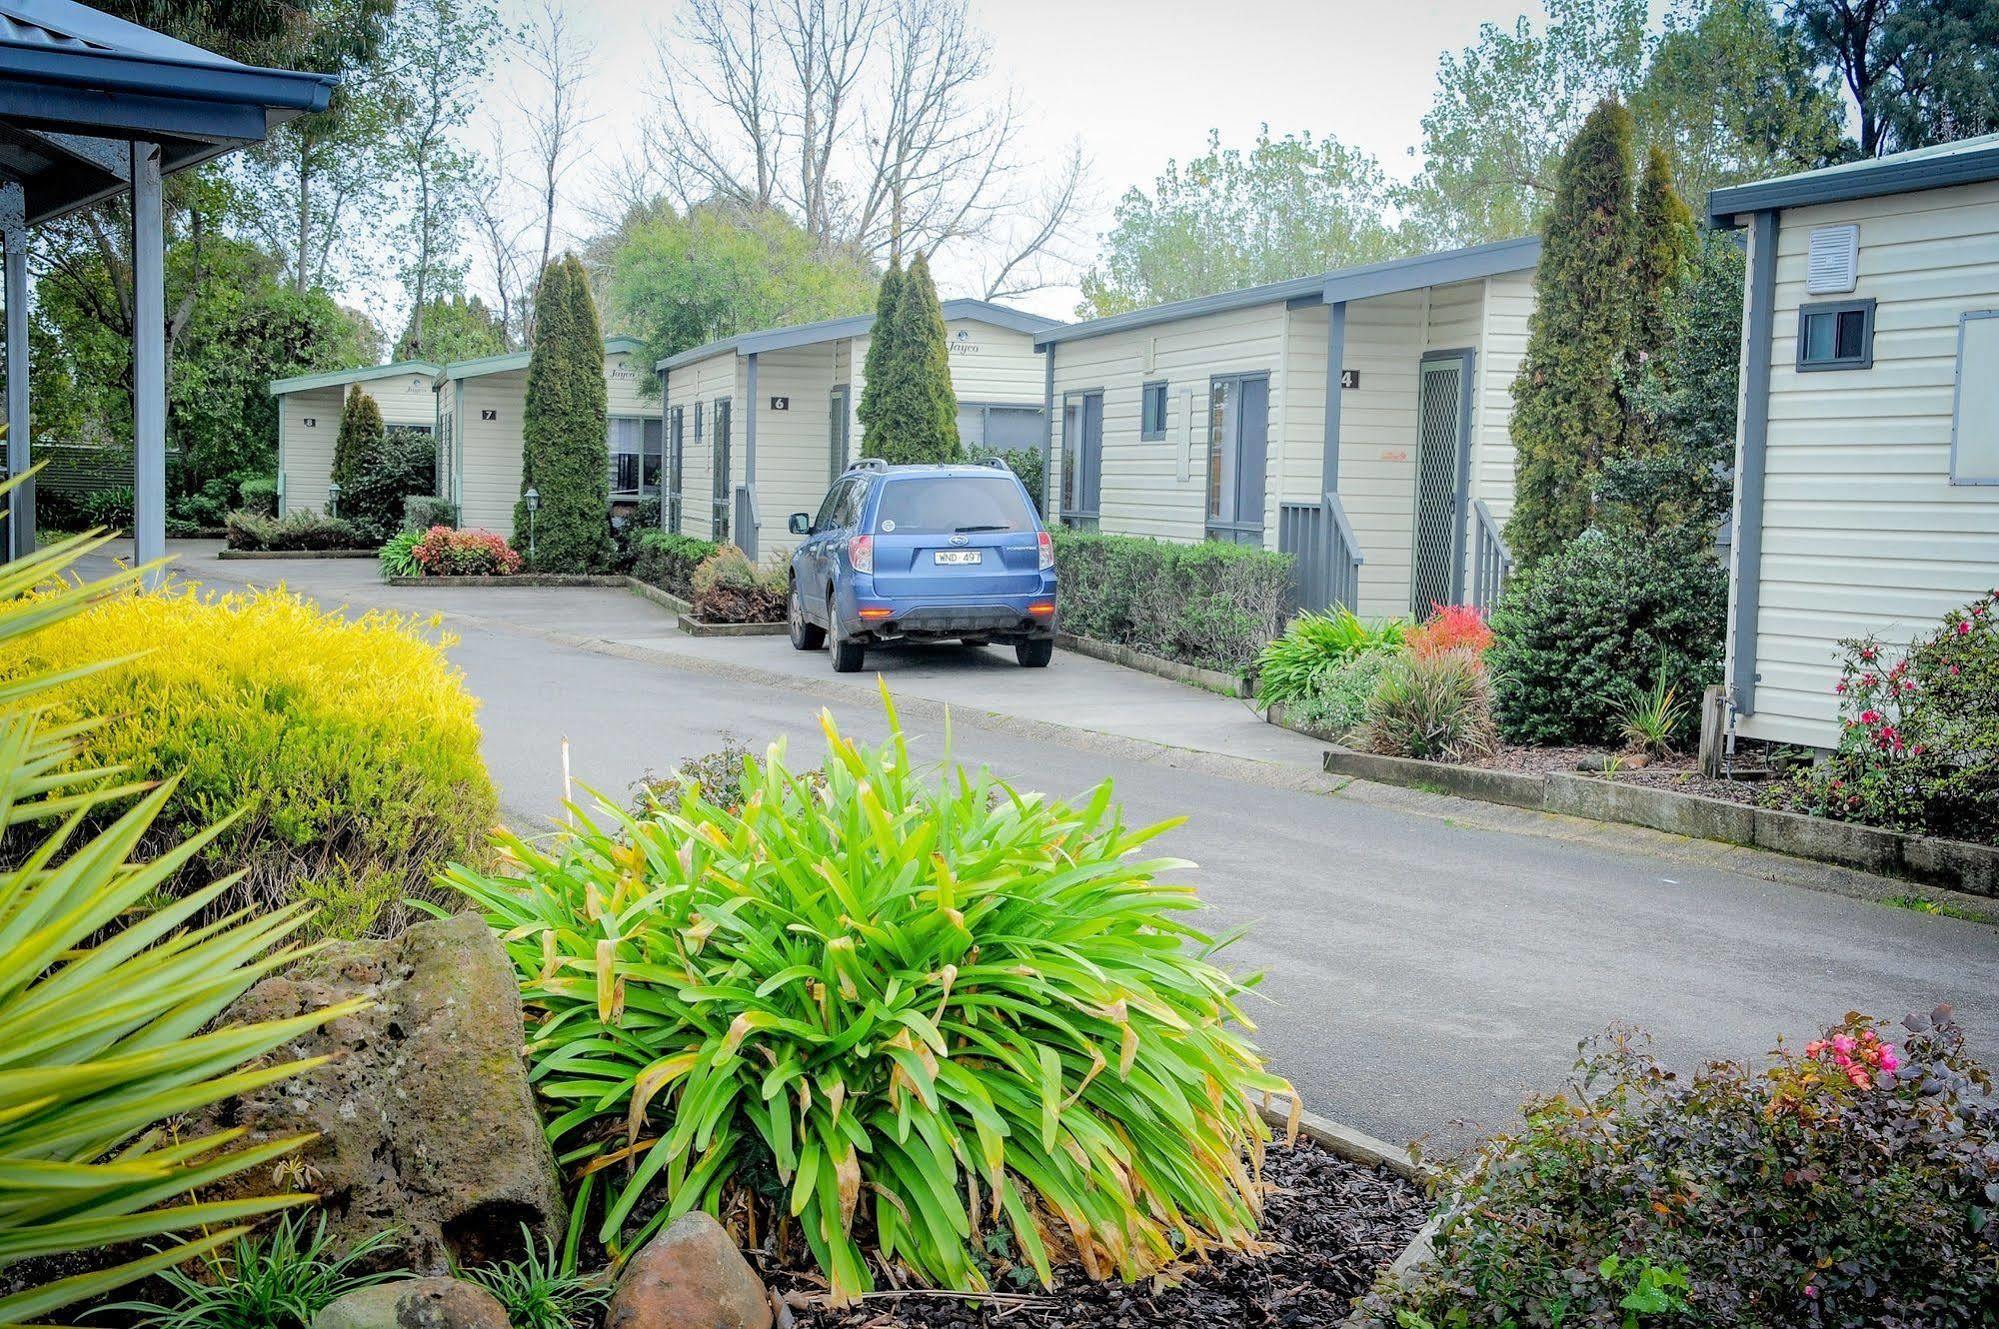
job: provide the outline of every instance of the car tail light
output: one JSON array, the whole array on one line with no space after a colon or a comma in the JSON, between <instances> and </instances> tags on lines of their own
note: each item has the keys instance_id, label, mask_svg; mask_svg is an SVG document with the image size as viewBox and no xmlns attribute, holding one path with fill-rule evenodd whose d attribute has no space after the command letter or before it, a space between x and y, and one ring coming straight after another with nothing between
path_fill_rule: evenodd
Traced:
<instances>
[{"instance_id":1,"label":"car tail light","mask_svg":"<svg viewBox=\"0 0 1999 1329\"><path fill-rule=\"evenodd\" d=\"M1054 567L1054 557L1051 534L1044 530L1037 535L1038 555L1038 569L1045 571Z\"/></svg>"},{"instance_id":2,"label":"car tail light","mask_svg":"<svg viewBox=\"0 0 1999 1329\"><path fill-rule=\"evenodd\" d=\"M855 572L872 574L874 570L874 553L872 535L863 535L851 536L847 547L849 563Z\"/></svg>"}]
</instances>

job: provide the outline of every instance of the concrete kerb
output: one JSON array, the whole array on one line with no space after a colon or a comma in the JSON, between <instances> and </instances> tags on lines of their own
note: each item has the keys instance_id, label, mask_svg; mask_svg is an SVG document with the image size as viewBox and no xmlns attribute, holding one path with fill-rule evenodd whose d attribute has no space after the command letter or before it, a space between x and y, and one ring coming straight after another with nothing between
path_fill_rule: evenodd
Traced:
<instances>
[{"instance_id":1,"label":"concrete kerb","mask_svg":"<svg viewBox=\"0 0 1999 1329\"><path fill-rule=\"evenodd\" d=\"M1760 849L1876 875L1897 878L1976 897L1999 898L1999 847L1933 838L1581 774L1507 772L1359 753L1335 746L1325 752L1324 768L1331 773L1604 822L1639 826L1677 836Z\"/></svg>"},{"instance_id":2,"label":"concrete kerb","mask_svg":"<svg viewBox=\"0 0 1999 1329\"><path fill-rule=\"evenodd\" d=\"M1058 644L1064 648L1090 657L1231 697L1242 698L1250 695L1244 680L1240 677L1223 671L1209 669L1160 658L1118 645L1063 632L1058 634Z\"/></svg>"},{"instance_id":3,"label":"concrete kerb","mask_svg":"<svg viewBox=\"0 0 1999 1329\"><path fill-rule=\"evenodd\" d=\"M1418 1160L1408 1150L1310 1112L1296 1109L1292 1099L1275 1095L1258 1106L1263 1119L1277 1131L1287 1129L1296 1110L1298 1134L1341 1158L1366 1166L1378 1166L1421 1187L1436 1180L1436 1170ZM1407 1281L1431 1255L1439 1219L1433 1214L1403 1251L1385 1268L1386 1275L1399 1281ZM1362 1329L1379 1323L1375 1318L1357 1309L1342 1322L1343 1329Z\"/></svg>"},{"instance_id":4,"label":"concrete kerb","mask_svg":"<svg viewBox=\"0 0 1999 1329\"><path fill-rule=\"evenodd\" d=\"M755 637L784 635L788 630L788 625L782 622L770 623L715 623L698 620L683 612L677 619L677 628L683 633L691 637Z\"/></svg>"},{"instance_id":5,"label":"concrete kerb","mask_svg":"<svg viewBox=\"0 0 1999 1329\"><path fill-rule=\"evenodd\" d=\"M376 559L379 555L376 549L277 550L251 550L223 549L214 556L221 561L359 559Z\"/></svg>"}]
</instances>

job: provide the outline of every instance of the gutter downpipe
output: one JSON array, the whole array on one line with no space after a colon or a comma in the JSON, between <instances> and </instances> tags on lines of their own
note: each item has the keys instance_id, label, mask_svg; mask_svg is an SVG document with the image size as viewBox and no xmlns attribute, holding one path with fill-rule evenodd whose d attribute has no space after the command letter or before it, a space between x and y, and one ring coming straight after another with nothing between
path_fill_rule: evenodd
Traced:
<instances>
[{"instance_id":1,"label":"gutter downpipe","mask_svg":"<svg viewBox=\"0 0 1999 1329\"><path fill-rule=\"evenodd\" d=\"M1736 716L1754 714L1757 675L1757 642L1764 501L1779 221L1776 209L1756 212L1752 218L1748 307L1745 320L1744 392L1735 508L1733 602L1731 607L1729 700L1731 740Z\"/></svg>"}]
</instances>

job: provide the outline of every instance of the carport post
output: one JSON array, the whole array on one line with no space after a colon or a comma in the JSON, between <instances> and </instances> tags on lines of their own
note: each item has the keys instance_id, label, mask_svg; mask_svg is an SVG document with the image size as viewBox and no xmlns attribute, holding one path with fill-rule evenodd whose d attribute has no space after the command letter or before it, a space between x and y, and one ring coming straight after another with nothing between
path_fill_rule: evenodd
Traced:
<instances>
[{"instance_id":1,"label":"carport post","mask_svg":"<svg viewBox=\"0 0 1999 1329\"><path fill-rule=\"evenodd\" d=\"M1322 460L1322 488L1325 493L1338 493L1338 479L1344 350L1347 308L1345 301L1336 301L1328 307L1329 318L1324 417L1324 438Z\"/></svg>"},{"instance_id":2,"label":"carport post","mask_svg":"<svg viewBox=\"0 0 1999 1329\"><path fill-rule=\"evenodd\" d=\"M4 243L4 288L6 363L7 476L24 477L32 464L31 454L27 260L28 256L28 232L25 219L25 190L17 183L0 190L0 243ZM7 511L7 559L20 558L35 551L37 544L33 478L21 479L2 501Z\"/></svg>"},{"instance_id":3,"label":"carport post","mask_svg":"<svg viewBox=\"0 0 1999 1329\"><path fill-rule=\"evenodd\" d=\"M161 155L157 143L131 142L131 187L133 210L133 349L134 509L135 565L142 565L164 557L165 457L165 372ZM161 575L157 570L147 575L148 586L157 585Z\"/></svg>"},{"instance_id":4,"label":"carport post","mask_svg":"<svg viewBox=\"0 0 1999 1329\"><path fill-rule=\"evenodd\" d=\"M759 398L758 374L759 366L758 353L752 352L746 356L746 392L748 409L745 424L745 457L744 466L745 486L751 498L748 508L750 515L758 512L755 497L757 453L757 429ZM753 562L759 557L758 534L754 522L746 521L740 524L745 528L737 533L744 552Z\"/></svg>"},{"instance_id":5,"label":"carport post","mask_svg":"<svg viewBox=\"0 0 1999 1329\"><path fill-rule=\"evenodd\" d=\"M1055 426L1055 366L1056 344L1051 341L1044 346L1044 434L1041 447L1042 473L1042 493L1036 497L1043 512L1048 512L1052 505L1050 500L1052 455Z\"/></svg>"}]
</instances>

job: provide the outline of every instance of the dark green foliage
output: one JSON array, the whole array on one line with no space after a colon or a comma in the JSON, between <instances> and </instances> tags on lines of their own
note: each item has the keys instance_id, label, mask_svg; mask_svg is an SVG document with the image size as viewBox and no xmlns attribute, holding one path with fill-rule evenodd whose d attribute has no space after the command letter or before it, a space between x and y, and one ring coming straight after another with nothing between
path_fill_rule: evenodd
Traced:
<instances>
[{"instance_id":1,"label":"dark green foliage","mask_svg":"<svg viewBox=\"0 0 1999 1329\"><path fill-rule=\"evenodd\" d=\"M1713 556L1708 534L1686 529L1667 532L1590 530L1524 571L1508 584L1490 622L1495 638L1485 658L1493 678L1495 714L1503 737L1517 743L1598 744L1617 740L1620 711L1632 697L1650 688L1661 671L1682 694L1697 697L1720 673L1727 600L1726 572Z\"/></svg>"},{"instance_id":2,"label":"dark green foliage","mask_svg":"<svg viewBox=\"0 0 1999 1329\"><path fill-rule=\"evenodd\" d=\"M1543 245L1526 355L1512 389L1515 405L1510 431L1515 450L1515 504L1507 529L1508 544L1523 568L1548 555L1591 523L1594 507L1593 488L1604 461L1623 446L1630 426L1623 386L1635 309L1635 255L1631 171L1633 125L1629 113L1612 101L1594 109L1560 161L1554 201L1542 225Z\"/></svg>"},{"instance_id":3,"label":"dark green foliage","mask_svg":"<svg viewBox=\"0 0 1999 1329\"><path fill-rule=\"evenodd\" d=\"M1060 624L1063 631L1185 663L1247 675L1262 647L1279 632L1293 566L1292 557L1245 546L1211 541L1185 544L1143 538L1057 530L1053 532L1059 588Z\"/></svg>"},{"instance_id":4,"label":"dark green foliage","mask_svg":"<svg viewBox=\"0 0 1999 1329\"><path fill-rule=\"evenodd\" d=\"M1653 530L1688 524L1710 532L1727 518L1731 509L1745 256L1735 234L1709 231L1700 234L1690 273L1669 302L1667 320L1670 335L1653 371L1642 378L1636 407L1656 445L1645 454L1616 459L1607 464L1598 490L1607 522Z\"/></svg>"},{"instance_id":5,"label":"dark green foliage","mask_svg":"<svg viewBox=\"0 0 1999 1329\"><path fill-rule=\"evenodd\" d=\"M1022 483L1038 514L1042 514L1045 495L1045 468L1043 455L1038 448L999 450L983 447L970 451L967 460L982 461L996 458L1004 463Z\"/></svg>"},{"instance_id":6,"label":"dark green foliage","mask_svg":"<svg viewBox=\"0 0 1999 1329\"><path fill-rule=\"evenodd\" d=\"M228 1257L208 1256L195 1268L173 1269L160 1276L175 1296L171 1303L124 1302L104 1309L131 1314L146 1329L309 1329L319 1312L347 1293L367 1286L410 1277L403 1271L369 1272L393 1241L394 1233L386 1230L362 1239L340 1252L328 1237L324 1215L310 1228L303 1217L287 1214L267 1234L237 1238Z\"/></svg>"},{"instance_id":7,"label":"dark green foliage","mask_svg":"<svg viewBox=\"0 0 1999 1329\"><path fill-rule=\"evenodd\" d=\"M497 314L477 296L455 296L433 298L422 310L421 333L414 315L396 345L394 360L421 360L440 365L504 353L509 349L506 336Z\"/></svg>"},{"instance_id":8,"label":"dark green foliage","mask_svg":"<svg viewBox=\"0 0 1999 1329\"><path fill-rule=\"evenodd\" d=\"M575 1234L568 1245L559 1252L552 1239L539 1244L524 1223L522 1230L526 1252L522 1260L455 1268L455 1276L489 1290L505 1311L510 1329L569 1329L596 1325L613 1291L609 1279L577 1272Z\"/></svg>"},{"instance_id":9,"label":"dark green foliage","mask_svg":"<svg viewBox=\"0 0 1999 1329\"><path fill-rule=\"evenodd\" d=\"M377 452L385 435L385 429L378 402L358 384L354 384L347 395L331 464L331 480L346 489Z\"/></svg>"},{"instance_id":10,"label":"dark green foliage","mask_svg":"<svg viewBox=\"0 0 1999 1329\"><path fill-rule=\"evenodd\" d=\"M536 294L536 339L529 366L523 415L522 495L531 487L540 493L540 507L530 540L530 517L524 496L514 510L515 546L523 551L533 546L535 571L590 574L610 559L609 486L603 342L587 276L579 260L572 253L548 265Z\"/></svg>"},{"instance_id":11,"label":"dark green foliage","mask_svg":"<svg viewBox=\"0 0 1999 1329\"><path fill-rule=\"evenodd\" d=\"M1779 1048L1760 1072L1740 1063L1715 1063L1684 1077L1653 1060L1641 1037L1620 1029L1587 1043L1568 1091L1529 1102L1521 1126L1484 1142L1465 1164L1447 1172L1434 1252L1405 1287L1384 1283L1362 1303L1372 1323L1412 1329L1579 1326L1860 1329L1989 1327L1999 1294L1999 1102L1946 1007L1889 1028L1854 1014L1803 1050Z\"/></svg>"},{"instance_id":12,"label":"dark green foliage","mask_svg":"<svg viewBox=\"0 0 1999 1329\"><path fill-rule=\"evenodd\" d=\"M435 526L457 527L458 521L457 506L448 500L425 493L409 496L404 500L401 523L402 529L409 530L426 531Z\"/></svg>"},{"instance_id":13,"label":"dark green foliage","mask_svg":"<svg viewBox=\"0 0 1999 1329\"><path fill-rule=\"evenodd\" d=\"M1790 783L1771 789L1767 802L1816 815L1959 839L1999 844L1999 590L1952 612L1897 657L1873 637L1846 641L1841 678L1835 688L1842 700L1843 727L1840 745L1831 758L1799 772Z\"/></svg>"},{"instance_id":14,"label":"dark green foliage","mask_svg":"<svg viewBox=\"0 0 1999 1329\"><path fill-rule=\"evenodd\" d=\"M867 358L863 399L870 411L863 419L865 452L894 464L942 463L960 459L963 451L956 424L957 402L951 379L944 320L926 259L919 254L902 277L889 326L889 344L878 357L872 343ZM882 323L878 318L874 335L878 342L882 335Z\"/></svg>"},{"instance_id":15,"label":"dark green foliage","mask_svg":"<svg viewBox=\"0 0 1999 1329\"><path fill-rule=\"evenodd\" d=\"M757 566L735 545L723 545L696 567L690 579L690 599L695 618L708 623L776 623L785 620L788 583L787 573L779 568Z\"/></svg>"},{"instance_id":16,"label":"dark green foliage","mask_svg":"<svg viewBox=\"0 0 1999 1329\"><path fill-rule=\"evenodd\" d=\"M661 499L657 495L640 498L619 520L614 522L612 531L613 551L610 568L613 572L630 574L637 560L639 543L649 531L663 530Z\"/></svg>"},{"instance_id":17,"label":"dark green foliage","mask_svg":"<svg viewBox=\"0 0 1999 1329\"><path fill-rule=\"evenodd\" d=\"M378 542L376 538L345 518L323 516L308 509L296 509L282 518L267 518L243 510L229 514L226 524L226 541L229 549L249 551L292 551L362 549L374 548Z\"/></svg>"},{"instance_id":18,"label":"dark green foliage","mask_svg":"<svg viewBox=\"0 0 1999 1329\"><path fill-rule=\"evenodd\" d=\"M216 529L223 525L228 513L239 508L239 482L233 477L217 477L206 481L197 489L168 499L168 520L181 522L195 528Z\"/></svg>"},{"instance_id":19,"label":"dark green foliage","mask_svg":"<svg viewBox=\"0 0 1999 1329\"><path fill-rule=\"evenodd\" d=\"M112 531L128 531L132 526L135 497L132 486L120 486L114 488L96 491L83 495L78 502L85 529L101 528Z\"/></svg>"},{"instance_id":20,"label":"dark green foliage","mask_svg":"<svg viewBox=\"0 0 1999 1329\"><path fill-rule=\"evenodd\" d=\"M870 428L879 417L883 392L893 379L887 368L896 355L896 313L904 276L899 260L893 257L877 288L872 332L864 360L863 373L864 381L856 411L865 438Z\"/></svg>"},{"instance_id":21,"label":"dark green foliage","mask_svg":"<svg viewBox=\"0 0 1999 1329\"><path fill-rule=\"evenodd\" d=\"M635 544L635 555L631 576L684 599L691 599L693 571L717 552L720 546L712 542L652 529L641 534Z\"/></svg>"},{"instance_id":22,"label":"dark green foliage","mask_svg":"<svg viewBox=\"0 0 1999 1329\"><path fill-rule=\"evenodd\" d=\"M1634 358L1642 361L1658 355L1670 338L1669 309L1687 273L1697 238L1693 214L1676 189L1665 150L1654 144L1648 152L1636 199L1634 247L1637 302L1629 342Z\"/></svg>"},{"instance_id":23,"label":"dark green foliage","mask_svg":"<svg viewBox=\"0 0 1999 1329\"><path fill-rule=\"evenodd\" d=\"M350 479L344 482L339 514L376 543L402 528L409 499L429 495L436 482L436 443L430 434L417 430L398 428L390 429L360 460Z\"/></svg>"},{"instance_id":24,"label":"dark green foliage","mask_svg":"<svg viewBox=\"0 0 1999 1329\"><path fill-rule=\"evenodd\" d=\"M1999 8L1984 0L1788 0L1785 14L1815 57L1838 72L1859 110L1858 154L1870 157L1999 130Z\"/></svg>"},{"instance_id":25,"label":"dark green foliage","mask_svg":"<svg viewBox=\"0 0 1999 1329\"><path fill-rule=\"evenodd\" d=\"M278 487L274 479L254 478L243 481L239 487L240 509L264 516L275 516L277 509Z\"/></svg>"}]
</instances>

